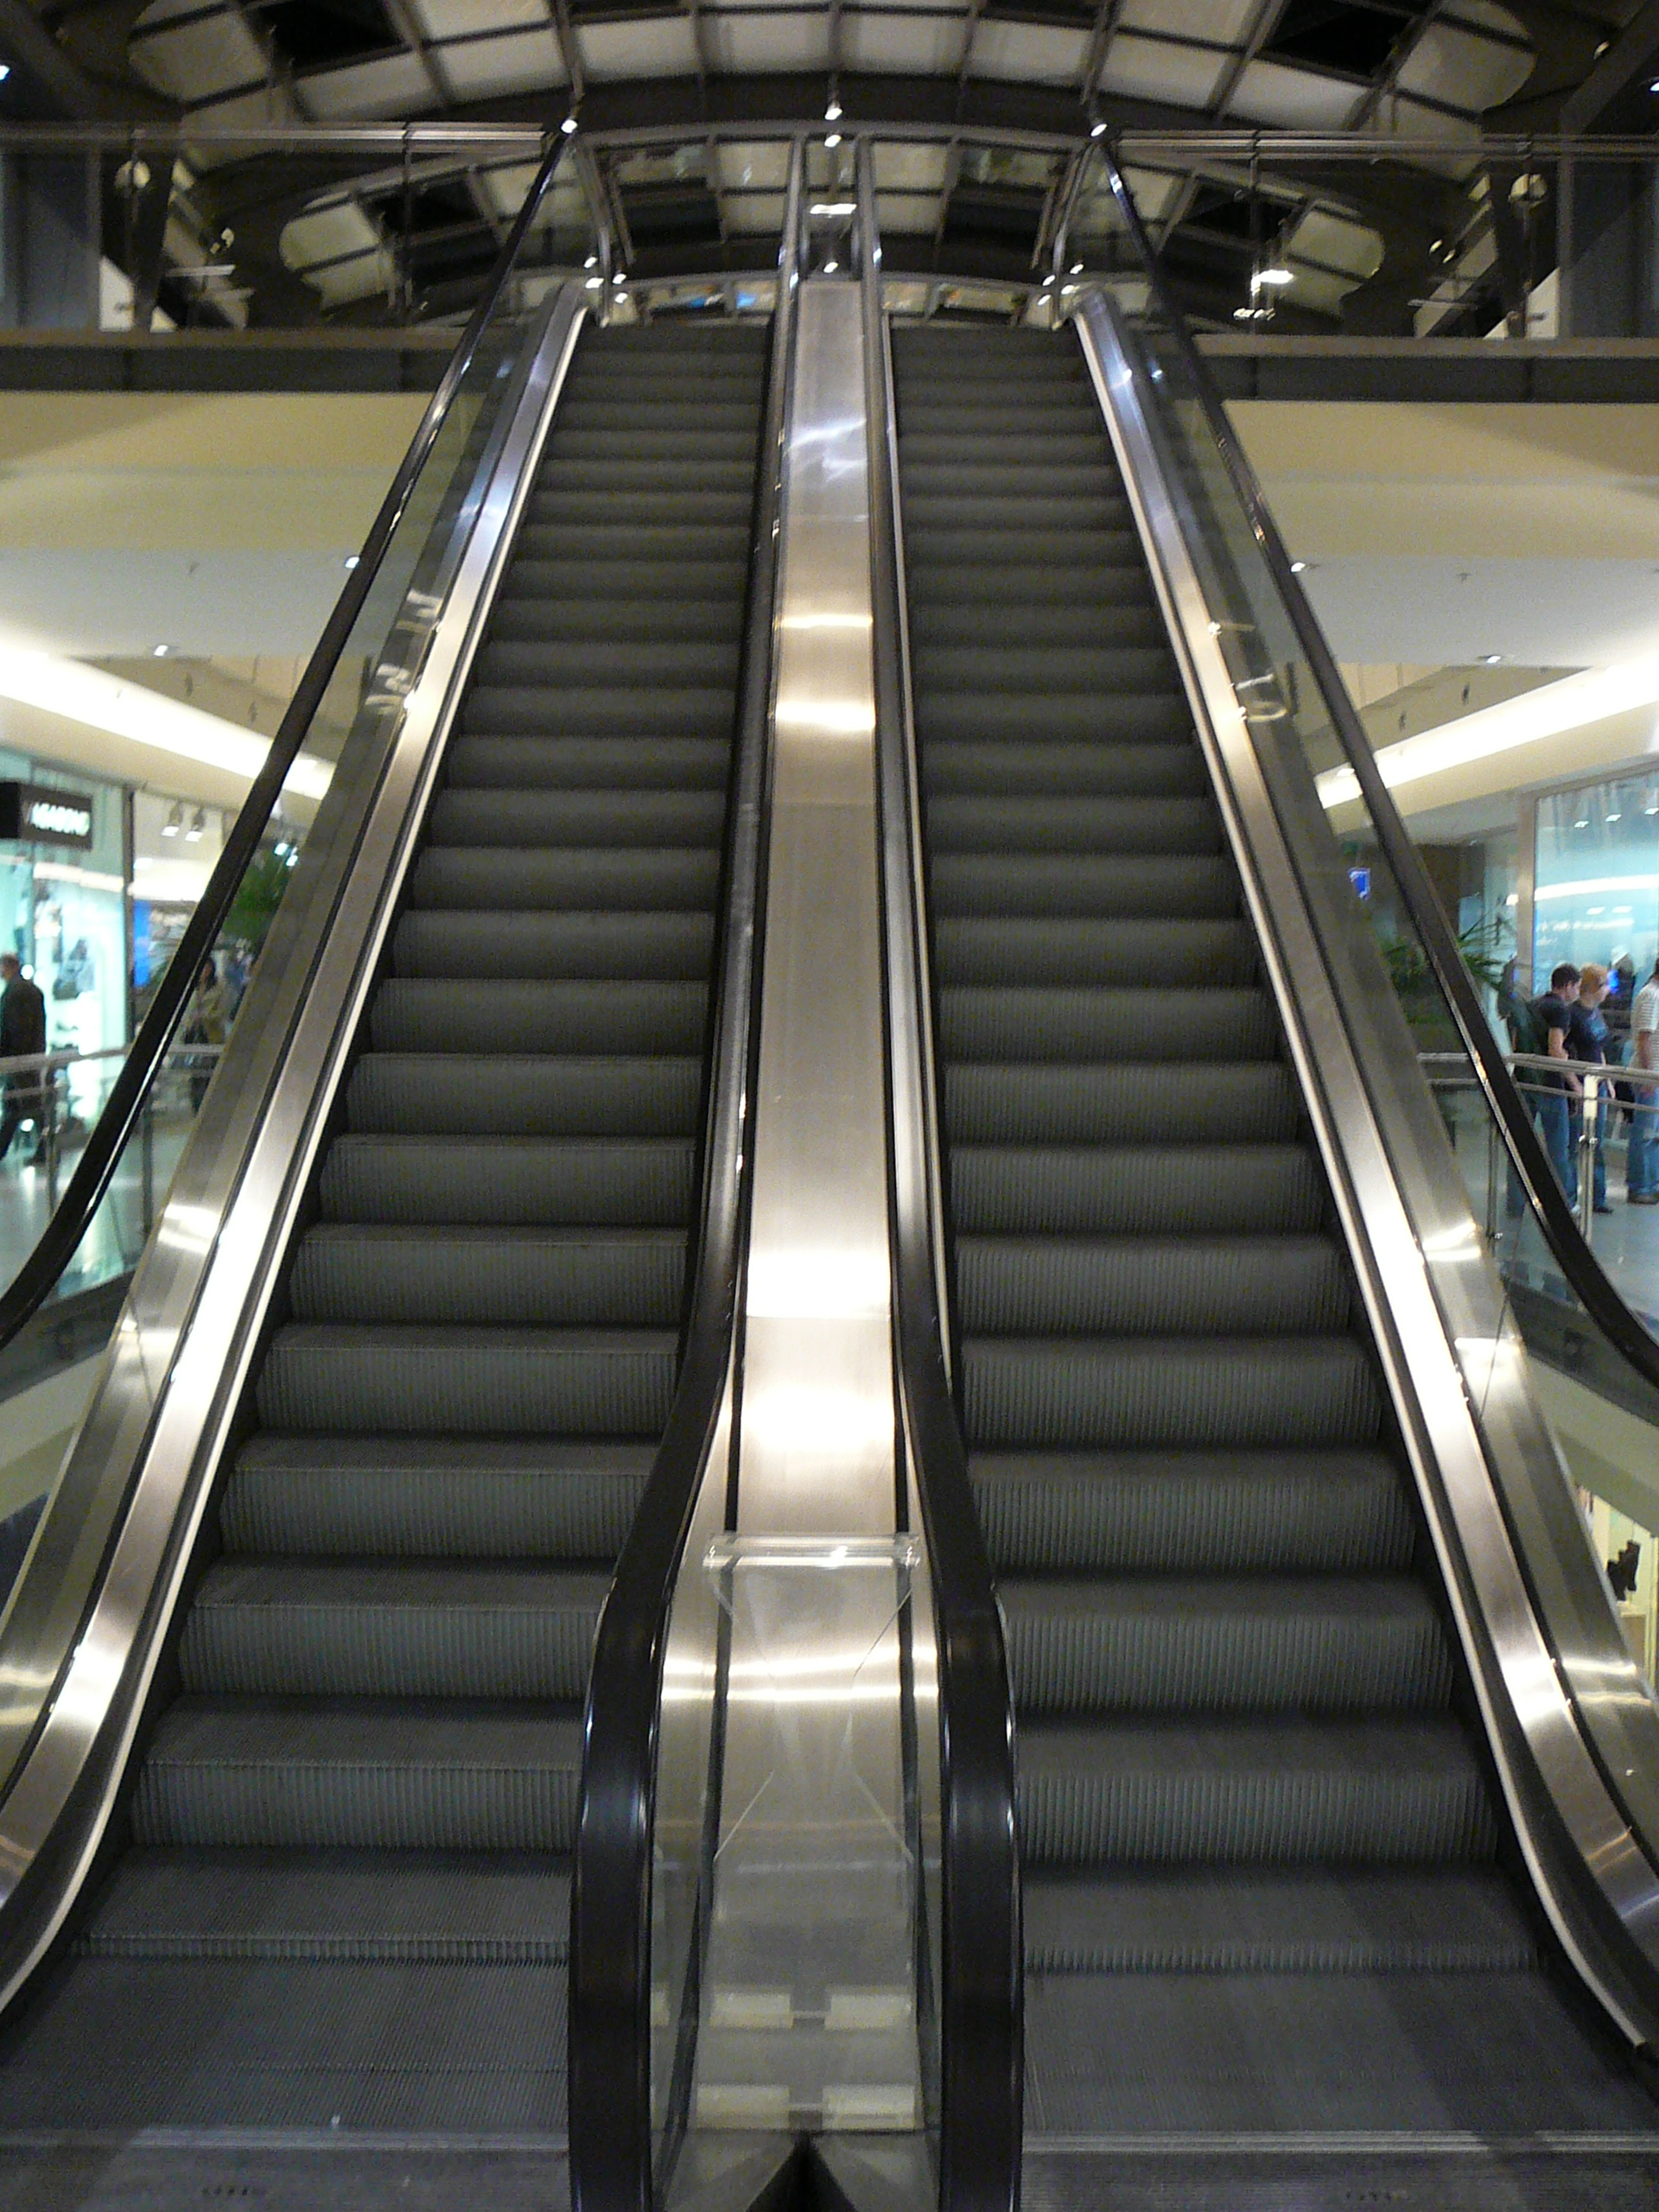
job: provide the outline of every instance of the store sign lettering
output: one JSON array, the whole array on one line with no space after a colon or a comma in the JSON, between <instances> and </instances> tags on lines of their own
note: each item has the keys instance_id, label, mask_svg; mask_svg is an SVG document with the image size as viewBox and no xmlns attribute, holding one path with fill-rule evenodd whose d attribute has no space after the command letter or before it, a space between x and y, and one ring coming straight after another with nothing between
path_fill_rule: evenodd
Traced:
<instances>
[{"instance_id":1,"label":"store sign lettering","mask_svg":"<svg viewBox=\"0 0 1659 2212\"><path fill-rule=\"evenodd\" d=\"M92 843L92 810L90 800L77 794L15 782L0 782L0 840L89 849Z\"/></svg>"}]
</instances>

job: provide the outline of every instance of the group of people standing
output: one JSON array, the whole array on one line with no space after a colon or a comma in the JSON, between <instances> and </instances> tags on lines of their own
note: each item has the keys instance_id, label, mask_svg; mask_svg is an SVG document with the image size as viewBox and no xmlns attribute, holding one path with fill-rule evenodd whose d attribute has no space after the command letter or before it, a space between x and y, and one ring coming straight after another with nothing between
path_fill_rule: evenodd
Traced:
<instances>
[{"instance_id":1,"label":"group of people standing","mask_svg":"<svg viewBox=\"0 0 1659 2212\"><path fill-rule=\"evenodd\" d=\"M1617 1065L1611 1032L1603 1011L1611 987L1610 971L1599 963L1560 963L1551 973L1548 991L1511 1014L1509 1028L1517 1050L1582 1066ZM1619 1081L1630 1116L1626 1169L1626 1201L1634 1205L1659 1205L1659 961L1651 976L1632 996L1630 1026L1631 1058ZM1559 1073L1530 1066L1516 1071L1554 1167L1571 1203L1579 1202L1579 1151L1584 1133L1583 1077L1570 1064ZM1610 1213L1604 1140L1617 1102L1605 1093L1593 1143L1592 1199L1595 1212ZM1518 1193L1511 1193L1511 1211L1518 1211ZM1644 1084L1638 1076L1649 1070L1653 1079Z\"/></svg>"}]
</instances>

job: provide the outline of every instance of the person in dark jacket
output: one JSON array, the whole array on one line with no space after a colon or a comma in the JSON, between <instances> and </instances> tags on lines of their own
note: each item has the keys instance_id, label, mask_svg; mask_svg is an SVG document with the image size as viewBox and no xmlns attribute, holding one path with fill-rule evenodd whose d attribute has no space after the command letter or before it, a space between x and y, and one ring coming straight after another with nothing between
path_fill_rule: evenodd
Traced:
<instances>
[{"instance_id":1,"label":"person in dark jacket","mask_svg":"<svg viewBox=\"0 0 1659 2212\"><path fill-rule=\"evenodd\" d=\"M45 1053L47 1029L45 997L36 985L23 975L20 961L14 953L0 953L0 1061ZM0 1119L0 1160L5 1156L17 1128L25 1121L34 1121L38 1135L35 1165L44 1160L44 1083L41 1071L29 1071L9 1076L4 1082Z\"/></svg>"}]
</instances>

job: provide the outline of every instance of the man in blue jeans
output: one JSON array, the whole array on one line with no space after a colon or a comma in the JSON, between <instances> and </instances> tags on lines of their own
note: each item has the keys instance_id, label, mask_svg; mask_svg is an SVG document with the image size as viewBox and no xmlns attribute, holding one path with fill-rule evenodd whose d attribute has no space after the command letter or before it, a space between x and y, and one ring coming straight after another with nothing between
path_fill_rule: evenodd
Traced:
<instances>
[{"instance_id":1,"label":"man in blue jeans","mask_svg":"<svg viewBox=\"0 0 1659 2212\"><path fill-rule=\"evenodd\" d=\"M1630 1204L1644 1206L1659 1205L1659 1087L1637 1084L1633 1086L1634 1102L1627 1158L1627 1198ZM1634 996L1631 1014L1632 1069L1653 1070L1659 1077L1659 963L1656 960L1652 977Z\"/></svg>"},{"instance_id":2,"label":"man in blue jeans","mask_svg":"<svg viewBox=\"0 0 1659 2212\"><path fill-rule=\"evenodd\" d=\"M1578 1082L1569 1072L1556 1076L1535 1069L1530 1071L1529 1101L1544 1146L1570 1204L1578 1202L1577 1149L1573 1139L1571 1108L1573 1096L1579 1092ZM1549 992L1534 1002L1532 1012L1545 1037L1545 1049L1551 1058L1565 1061L1570 1058L1567 1042L1580 980L1580 969L1573 963L1560 963L1551 973Z\"/></svg>"}]
</instances>

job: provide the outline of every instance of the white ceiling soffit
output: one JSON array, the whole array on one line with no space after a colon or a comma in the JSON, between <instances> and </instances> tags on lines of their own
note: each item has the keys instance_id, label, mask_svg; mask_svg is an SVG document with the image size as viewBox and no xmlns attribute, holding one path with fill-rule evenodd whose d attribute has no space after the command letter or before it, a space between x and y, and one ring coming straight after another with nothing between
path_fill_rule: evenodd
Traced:
<instances>
[{"instance_id":1,"label":"white ceiling soffit","mask_svg":"<svg viewBox=\"0 0 1659 2212\"><path fill-rule=\"evenodd\" d=\"M727 9L705 19L711 56L718 67L733 73L826 69L830 62L828 10L817 10L795 14L779 14L762 7L745 10Z\"/></svg>"},{"instance_id":2,"label":"white ceiling soffit","mask_svg":"<svg viewBox=\"0 0 1659 2212\"><path fill-rule=\"evenodd\" d=\"M905 192L943 191L947 174L948 151L943 144L921 144L885 140L877 142L874 149L874 177L879 190Z\"/></svg>"},{"instance_id":3,"label":"white ceiling soffit","mask_svg":"<svg viewBox=\"0 0 1659 2212\"><path fill-rule=\"evenodd\" d=\"M1230 50L1224 47L1188 46L1133 36L1121 31L1109 43L1099 82L1103 91L1200 110L1211 108L1234 58Z\"/></svg>"},{"instance_id":4,"label":"white ceiling soffit","mask_svg":"<svg viewBox=\"0 0 1659 2212\"><path fill-rule=\"evenodd\" d=\"M1477 30L1463 29L1454 19L1427 22L1401 69L1397 81L1400 92L1421 94L1436 103L1477 115L1518 93L1532 73L1535 56L1524 45L1512 46L1481 36ZM1521 28L1511 16L1509 22L1517 40L1522 36Z\"/></svg>"},{"instance_id":5,"label":"white ceiling soffit","mask_svg":"<svg viewBox=\"0 0 1659 2212\"><path fill-rule=\"evenodd\" d=\"M586 74L594 81L675 77L696 74L698 62L694 30L690 14L637 20L586 23L578 33Z\"/></svg>"},{"instance_id":6,"label":"white ceiling soffit","mask_svg":"<svg viewBox=\"0 0 1659 2212\"><path fill-rule=\"evenodd\" d=\"M443 46L435 59L457 99L476 99L563 86L569 81L556 41L545 25L537 31L494 38L475 38Z\"/></svg>"},{"instance_id":7,"label":"white ceiling soffit","mask_svg":"<svg viewBox=\"0 0 1659 2212\"><path fill-rule=\"evenodd\" d=\"M405 52L340 69L309 73L295 79L296 93L312 118L319 121L394 118L417 112L431 103L431 82L418 56Z\"/></svg>"},{"instance_id":8,"label":"white ceiling soffit","mask_svg":"<svg viewBox=\"0 0 1659 2212\"><path fill-rule=\"evenodd\" d=\"M262 83L267 74L264 54L241 16L228 12L186 22L183 28L134 41L130 54L137 73L168 97L192 105L208 92ZM152 7L144 21L155 21L159 11Z\"/></svg>"},{"instance_id":9,"label":"white ceiling soffit","mask_svg":"<svg viewBox=\"0 0 1659 2212\"><path fill-rule=\"evenodd\" d=\"M841 34L842 60L846 68L874 73L889 73L935 75L948 73L958 66L963 50L966 18L959 10L918 10L848 13L842 17Z\"/></svg>"},{"instance_id":10,"label":"white ceiling soffit","mask_svg":"<svg viewBox=\"0 0 1659 2212\"><path fill-rule=\"evenodd\" d=\"M976 28L969 63L970 75L1055 85L1076 84L1084 62L1090 36L1084 30L983 19Z\"/></svg>"},{"instance_id":11,"label":"white ceiling soffit","mask_svg":"<svg viewBox=\"0 0 1659 2212\"><path fill-rule=\"evenodd\" d=\"M1248 36L1254 20L1260 14L1261 0L1205 0L1195 9L1192 0L1125 0L1116 20L1122 29L1147 30L1179 40L1199 36L1217 45L1239 47Z\"/></svg>"},{"instance_id":12,"label":"white ceiling soffit","mask_svg":"<svg viewBox=\"0 0 1659 2212\"><path fill-rule=\"evenodd\" d=\"M1345 127L1357 103L1364 97L1364 88L1354 82L1271 61L1256 60L1245 69L1229 107L1229 117L1290 130L1338 130Z\"/></svg>"}]
</instances>

